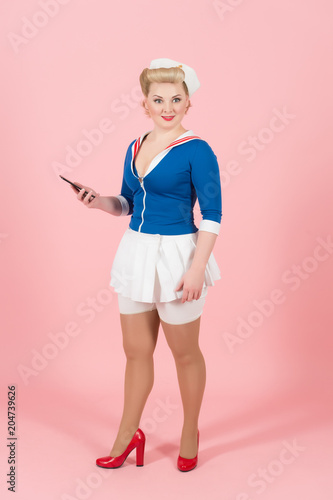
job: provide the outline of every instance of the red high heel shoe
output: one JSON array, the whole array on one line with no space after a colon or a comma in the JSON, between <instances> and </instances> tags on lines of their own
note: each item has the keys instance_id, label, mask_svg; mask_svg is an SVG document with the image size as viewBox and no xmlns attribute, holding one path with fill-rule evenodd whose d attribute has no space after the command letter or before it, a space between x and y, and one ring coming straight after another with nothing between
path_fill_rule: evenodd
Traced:
<instances>
[{"instance_id":1,"label":"red high heel shoe","mask_svg":"<svg viewBox=\"0 0 333 500\"><path fill-rule=\"evenodd\" d=\"M185 472L192 470L197 466L198 460L198 452L196 456L196 457L190 459L184 458L179 455L177 462L177 466L180 471ZM199 429L198 431L197 442L199 448Z\"/></svg>"},{"instance_id":2,"label":"red high heel shoe","mask_svg":"<svg viewBox=\"0 0 333 500\"><path fill-rule=\"evenodd\" d=\"M144 451L146 438L142 430L138 428L129 444L124 453L116 457L111 457L110 455L96 459L96 465L100 467L107 468L117 468L121 466L124 462L133 449L136 448L136 466L144 466Z\"/></svg>"}]
</instances>

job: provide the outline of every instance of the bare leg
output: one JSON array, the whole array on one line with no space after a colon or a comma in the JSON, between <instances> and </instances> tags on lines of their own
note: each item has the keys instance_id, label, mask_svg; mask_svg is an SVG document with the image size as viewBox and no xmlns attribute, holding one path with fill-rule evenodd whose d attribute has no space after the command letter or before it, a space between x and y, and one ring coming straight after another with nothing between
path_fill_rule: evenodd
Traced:
<instances>
[{"instance_id":1,"label":"bare leg","mask_svg":"<svg viewBox=\"0 0 333 500\"><path fill-rule=\"evenodd\" d=\"M148 396L152 389L154 380L154 370L153 355L157 340L160 321L157 310L134 314L120 314L120 318L122 330L124 351L127 359L126 364L124 388L124 403L123 412L117 436L109 456L118 456L124 452L132 438L140 423L141 416Z\"/></svg>"},{"instance_id":2,"label":"bare leg","mask_svg":"<svg viewBox=\"0 0 333 500\"><path fill-rule=\"evenodd\" d=\"M198 343L200 324L200 316L197 320L181 325L172 325L160 320L166 337L167 342L174 356L184 412L184 422L182 432L180 448L180 455L184 458L194 458L197 454L197 435L199 414L203 397L206 381L206 367L204 358Z\"/></svg>"}]
</instances>

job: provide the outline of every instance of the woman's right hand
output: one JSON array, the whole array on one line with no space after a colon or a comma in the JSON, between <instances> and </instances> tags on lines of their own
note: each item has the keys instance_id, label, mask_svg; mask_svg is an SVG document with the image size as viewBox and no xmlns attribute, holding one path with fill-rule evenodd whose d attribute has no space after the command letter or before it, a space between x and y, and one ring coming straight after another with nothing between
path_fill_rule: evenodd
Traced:
<instances>
[{"instance_id":1,"label":"woman's right hand","mask_svg":"<svg viewBox=\"0 0 333 500\"><path fill-rule=\"evenodd\" d=\"M72 186L71 186L77 195L77 199L83 203L83 204L89 208L100 208L100 194L95 191L91 188L83 185L78 182L74 181L80 188L82 188L79 192ZM85 196L84 194L86 190L89 193ZM96 197L92 199L92 195Z\"/></svg>"}]
</instances>

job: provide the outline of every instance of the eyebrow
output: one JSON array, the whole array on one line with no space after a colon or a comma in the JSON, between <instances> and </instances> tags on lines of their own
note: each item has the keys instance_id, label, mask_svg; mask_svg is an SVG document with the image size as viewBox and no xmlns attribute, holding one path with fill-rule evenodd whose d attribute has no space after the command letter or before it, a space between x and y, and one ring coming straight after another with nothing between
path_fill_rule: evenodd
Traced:
<instances>
[{"instance_id":1,"label":"eyebrow","mask_svg":"<svg viewBox=\"0 0 333 500\"><path fill-rule=\"evenodd\" d=\"M179 96L181 96L181 94L176 94L178 95L174 95L173 98ZM157 95L153 95L153 97L156 96L157 97L161 97L162 99L162 96Z\"/></svg>"}]
</instances>

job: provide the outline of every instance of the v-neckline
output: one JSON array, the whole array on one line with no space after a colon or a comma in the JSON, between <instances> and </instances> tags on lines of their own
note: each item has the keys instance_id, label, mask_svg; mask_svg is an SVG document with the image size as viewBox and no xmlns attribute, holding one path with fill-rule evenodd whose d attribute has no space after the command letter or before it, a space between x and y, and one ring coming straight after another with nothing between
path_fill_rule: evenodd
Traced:
<instances>
[{"instance_id":1,"label":"v-neckline","mask_svg":"<svg viewBox=\"0 0 333 500\"><path fill-rule=\"evenodd\" d=\"M135 162L135 158L137 155L142 144L146 138L152 131L149 131L142 136L141 135L139 146L137 150L133 156L132 162L135 169L140 180L146 177L151 171L151 167L153 163L157 158L163 154L164 154L155 166L160 162L169 151L172 146L177 144L174 144L184 136L188 135L186 134L192 135L193 133L192 129L190 129L185 132L173 140L169 145L156 155L155 156L151 161L144 175L143 176L139 175L139 173L136 167Z\"/></svg>"}]
</instances>

